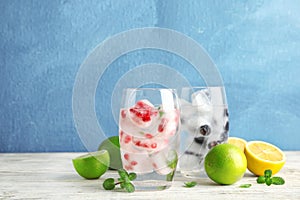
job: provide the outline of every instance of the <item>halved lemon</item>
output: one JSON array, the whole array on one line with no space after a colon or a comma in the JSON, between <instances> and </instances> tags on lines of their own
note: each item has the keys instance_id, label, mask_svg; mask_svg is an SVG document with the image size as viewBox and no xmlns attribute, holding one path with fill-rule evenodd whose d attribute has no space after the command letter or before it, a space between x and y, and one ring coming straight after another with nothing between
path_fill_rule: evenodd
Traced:
<instances>
[{"instance_id":1,"label":"halved lemon","mask_svg":"<svg viewBox=\"0 0 300 200\"><path fill-rule=\"evenodd\" d=\"M245 148L245 153L247 160L247 167L249 171L258 176L262 176L264 175L264 171L268 169L272 170L272 175L276 174L282 168L285 163L286 159L285 154L277 147L276 146L266 142L260 141L250 141L252 142L248 142Z\"/></svg>"},{"instance_id":2,"label":"halved lemon","mask_svg":"<svg viewBox=\"0 0 300 200\"><path fill-rule=\"evenodd\" d=\"M229 137L227 143L232 144L236 146L242 150L244 152L246 144L247 144L246 140L242 139L243 138L233 137Z\"/></svg>"}]
</instances>

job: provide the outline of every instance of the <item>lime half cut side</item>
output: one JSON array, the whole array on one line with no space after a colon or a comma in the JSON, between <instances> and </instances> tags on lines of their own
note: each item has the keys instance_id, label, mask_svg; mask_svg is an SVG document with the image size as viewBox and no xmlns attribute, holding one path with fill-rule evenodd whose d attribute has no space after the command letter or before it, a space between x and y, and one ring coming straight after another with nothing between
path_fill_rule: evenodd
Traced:
<instances>
[{"instance_id":1,"label":"lime half cut side","mask_svg":"<svg viewBox=\"0 0 300 200\"><path fill-rule=\"evenodd\" d=\"M78 174L84 178L89 179L97 179L103 175L108 169L110 163L110 159L108 151L104 150L93 152L77 157L72 160L74 167Z\"/></svg>"}]
</instances>

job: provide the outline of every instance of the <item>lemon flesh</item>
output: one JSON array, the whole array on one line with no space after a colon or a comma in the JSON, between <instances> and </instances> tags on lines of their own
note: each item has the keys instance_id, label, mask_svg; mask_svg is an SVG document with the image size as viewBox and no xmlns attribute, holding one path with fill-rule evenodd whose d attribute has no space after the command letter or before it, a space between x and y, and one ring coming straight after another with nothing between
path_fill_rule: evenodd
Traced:
<instances>
[{"instance_id":1,"label":"lemon flesh","mask_svg":"<svg viewBox=\"0 0 300 200\"><path fill-rule=\"evenodd\" d=\"M72 160L73 164L74 167L78 174L84 178L89 179L96 179L102 176L108 169L110 163L110 159L108 151L104 150L93 152L92 152L78 157Z\"/></svg>"},{"instance_id":2,"label":"lemon flesh","mask_svg":"<svg viewBox=\"0 0 300 200\"><path fill-rule=\"evenodd\" d=\"M274 175L279 172L285 163L286 160L285 155L279 148L269 143L261 141L250 141L252 142L248 142L245 148L245 154L247 158L248 162L248 166L247 167L249 171L258 176L262 176L264 175L264 171L268 169L272 170L272 174Z\"/></svg>"},{"instance_id":3,"label":"lemon flesh","mask_svg":"<svg viewBox=\"0 0 300 200\"><path fill-rule=\"evenodd\" d=\"M210 151L208 153L205 158L205 170L209 178L218 184L227 185L233 184L242 178L247 168L247 161L243 151L234 145L225 143L226 144L221 144L216 146Z\"/></svg>"},{"instance_id":4,"label":"lemon flesh","mask_svg":"<svg viewBox=\"0 0 300 200\"><path fill-rule=\"evenodd\" d=\"M227 143L232 144L238 147L244 152L246 144L247 144L246 140L242 139L243 138L233 137L229 137L227 141Z\"/></svg>"}]
</instances>

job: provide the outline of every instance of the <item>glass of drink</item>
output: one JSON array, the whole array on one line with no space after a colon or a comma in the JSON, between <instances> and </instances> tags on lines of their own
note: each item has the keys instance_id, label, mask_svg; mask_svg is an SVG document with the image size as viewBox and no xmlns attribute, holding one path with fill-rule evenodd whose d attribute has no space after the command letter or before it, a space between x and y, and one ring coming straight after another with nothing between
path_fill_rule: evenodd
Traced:
<instances>
[{"instance_id":1,"label":"glass of drink","mask_svg":"<svg viewBox=\"0 0 300 200\"><path fill-rule=\"evenodd\" d=\"M228 108L226 101L226 99L224 87L189 87L185 88L182 88L180 96L181 110L181 148L180 146L181 156L179 161L180 171L184 176L194 178L205 176L203 164L204 164L204 159L208 151L216 145L226 142L228 138L229 125Z\"/></svg>"},{"instance_id":2,"label":"glass of drink","mask_svg":"<svg viewBox=\"0 0 300 200\"><path fill-rule=\"evenodd\" d=\"M130 88L124 89L122 99L119 120L119 132L121 156L123 168L129 172L135 172L138 178L132 182L137 190L162 190L170 187L171 185L176 168L178 159L180 134L179 133L180 116L178 96L175 90L171 89L149 88Z\"/></svg>"}]
</instances>

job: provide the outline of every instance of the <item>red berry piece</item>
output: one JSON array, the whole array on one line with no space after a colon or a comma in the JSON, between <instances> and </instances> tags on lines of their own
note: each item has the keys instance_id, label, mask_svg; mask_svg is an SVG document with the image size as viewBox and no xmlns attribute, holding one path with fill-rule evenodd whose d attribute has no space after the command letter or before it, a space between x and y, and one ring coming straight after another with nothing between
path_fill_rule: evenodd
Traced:
<instances>
[{"instance_id":1,"label":"red berry piece","mask_svg":"<svg viewBox=\"0 0 300 200\"><path fill-rule=\"evenodd\" d=\"M156 170L158 168L156 164L157 163L152 163L152 165Z\"/></svg>"},{"instance_id":2,"label":"red berry piece","mask_svg":"<svg viewBox=\"0 0 300 200\"><path fill-rule=\"evenodd\" d=\"M126 112L127 111L123 110L121 112L121 117L124 118L126 117Z\"/></svg>"},{"instance_id":3,"label":"red berry piece","mask_svg":"<svg viewBox=\"0 0 300 200\"><path fill-rule=\"evenodd\" d=\"M146 133L145 136L146 138L151 139L153 138L153 135L149 133Z\"/></svg>"},{"instance_id":4,"label":"red berry piece","mask_svg":"<svg viewBox=\"0 0 300 200\"><path fill-rule=\"evenodd\" d=\"M125 161L126 159L128 162L129 158L129 154L125 153L127 154L124 154Z\"/></svg>"},{"instance_id":5,"label":"red berry piece","mask_svg":"<svg viewBox=\"0 0 300 200\"><path fill-rule=\"evenodd\" d=\"M155 149L157 147L157 143L152 143L151 146L151 148Z\"/></svg>"},{"instance_id":6,"label":"red berry piece","mask_svg":"<svg viewBox=\"0 0 300 200\"><path fill-rule=\"evenodd\" d=\"M124 140L125 144L128 144L131 140L131 136L127 135L126 135Z\"/></svg>"},{"instance_id":7,"label":"red berry piece","mask_svg":"<svg viewBox=\"0 0 300 200\"><path fill-rule=\"evenodd\" d=\"M129 165L126 165L125 168L127 171L133 170L133 167Z\"/></svg>"},{"instance_id":8,"label":"red berry piece","mask_svg":"<svg viewBox=\"0 0 300 200\"><path fill-rule=\"evenodd\" d=\"M168 122L168 119L164 118L162 118L161 122L158 127L158 132L163 132Z\"/></svg>"},{"instance_id":9,"label":"red berry piece","mask_svg":"<svg viewBox=\"0 0 300 200\"><path fill-rule=\"evenodd\" d=\"M137 161L131 161L130 165L131 164L133 166L137 165L138 164Z\"/></svg>"},{"instance_id":10,"label":"red berry piece","mask_svg":"<svg viewBox=\"0 0 300 200\"><path fill-rule=\"evenodd\" d=\"M122 140L124 133L123 131L120 131L120 139Z\"/></svg>"}]
</instances>

